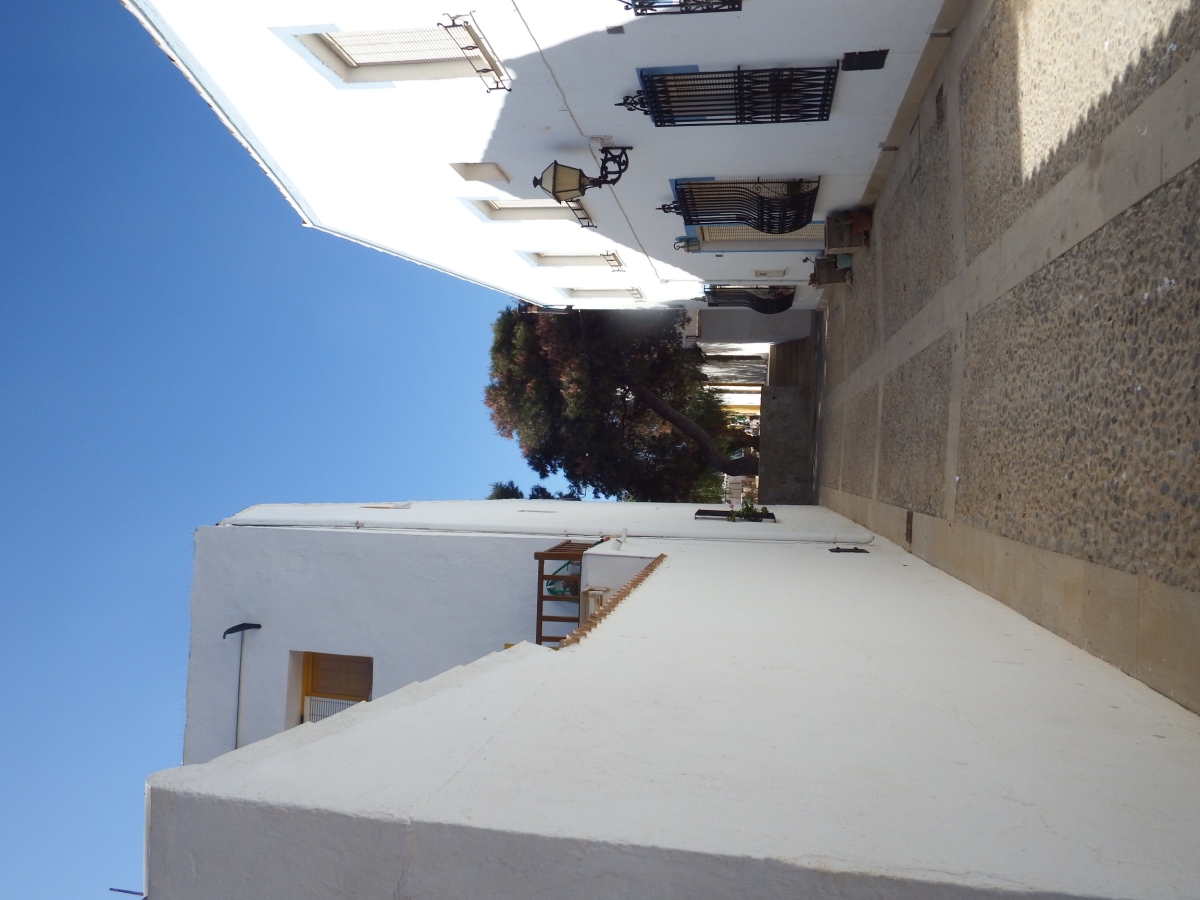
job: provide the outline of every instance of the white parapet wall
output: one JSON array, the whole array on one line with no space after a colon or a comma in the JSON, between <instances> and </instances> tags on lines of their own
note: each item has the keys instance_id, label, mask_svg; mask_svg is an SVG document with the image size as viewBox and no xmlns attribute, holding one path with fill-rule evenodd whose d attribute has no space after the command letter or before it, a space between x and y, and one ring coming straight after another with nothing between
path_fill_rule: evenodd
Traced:
<instances>
[{"instance_id":1,"label":"white parapet wall","mask_svg":"<svg viewBox=\"0 0 1200 900\"><path fill-rule=\"evenodd\" d=\"M779 508L777 524L694 521L695 504L644 504L524 500L255 506L196 533L184 762L199 763L274 734L300 723L300 664L306 651L373 659L373 696L377 697L534 636L536 571L533 555L568 537L597 542L609 535L653 536L668 539L697 536L736 541L870 541L869 532L828 511ZM617 541L607 553L625 564L602 574L616 590L645 564L627 563ZM223 638L223 631L246 621L263 627Z\"/></svg>"},{"instance_id":2,"label":"white parapet wall","mask_svg":"<svg viewBox=\"0 0 1200 900\"><path fill-rule=\"evenodd\" d=\"M207 900L211 897L388 900L403 897L476 898L771 900L781 897L876 898L1124 898L1128 900L1195 900L1200 887L1200 718L1090 655L884 540L866 544L867 553L830 553L830 544L630 537L621 552L666 560L581 642L560 652L523 644L310 725L304 725L212 761L152 775L148 789L147 892L158 899ZM813 521L824 530L832 520L813 509Z\"/></svg>"}]
</instances>

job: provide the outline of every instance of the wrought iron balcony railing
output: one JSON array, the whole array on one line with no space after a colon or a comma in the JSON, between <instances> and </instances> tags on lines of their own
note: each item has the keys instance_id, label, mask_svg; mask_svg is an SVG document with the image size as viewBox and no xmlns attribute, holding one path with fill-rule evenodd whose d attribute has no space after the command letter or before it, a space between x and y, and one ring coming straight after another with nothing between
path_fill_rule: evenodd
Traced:
<instances>
[{"instance_id":1,"label":"wrought iron balcony railing","mask_svg":"<svg viewBox=\"0 0 1200 900\"><path fill-rule=\"evenodd\" d=\"M626 0L625 9L634 11L636 15L682 14L742 11L742 0Z\"/></svg>"},{"instance_id":2,"label":"wrought iron balcony railing","mask_svg":"<svg viewBox=\"0 0 1200 900\"><path fill-rule=\"evenodd\" d=\"M650 116L656 126L690 126L738 124L814 122L829 120L838 71L838 66L824 67L786 68L700 72L646 74L642 76L642 89L615 105Z\"/></svg>"},{"instance_id":3,"label":"wrought iron balcony railing","mask_svg":"<svg viewBox=\"0 0 1200 900\"><path fill-rule=\"evenodd\" d=\"M795 295L795 287L787 285L707 285L704 290L705 298L709 307L746 307L760 313L769 314L779 313L791 308Z\"/></svg>"},{"instance_id":4,"label":"wrought iron balcony railing","mask_svg":"<svg viewBox=\"0 0 1200 900\"><path fill-rule=\"evenodd\" d=\"M659 207L663 212L680 214L687 225L743 224L768 234L784 234L799 230L810 223L813 216L819 180L797 180L763 181L677 181L675 187L677 200Z\"/></svg>"}]
</instances>

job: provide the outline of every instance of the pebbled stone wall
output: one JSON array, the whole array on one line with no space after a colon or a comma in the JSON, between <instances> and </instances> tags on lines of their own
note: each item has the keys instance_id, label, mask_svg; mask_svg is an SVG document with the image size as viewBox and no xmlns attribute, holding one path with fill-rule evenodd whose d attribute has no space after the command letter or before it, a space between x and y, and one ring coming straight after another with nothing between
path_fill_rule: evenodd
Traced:
<instances>
[{"instance_id":1,"label":"pebbled stone wall","mask_svg":"<svg viewBox=\"0 0 1200 900\"><path fill-rule=\"evenodd\" d=\"M960 104L967 256L969 261L992 243L1172 74L1200 47L1200 2L1193 0L1140 0L1136 3L1117 3L1107 0L994 0L982 29L963 60L960 85ZM1054 129L1062 123L1075 123L1061 139Z\"/></svg>"},{"instance_id":2,"label":"pebbled stone wall","mask_svg":"<svg viewBox=\"0 0 1200 900\"><path fill-rule=\"evenodd\" d=\"M904 145L903 171L897 171L895 187L882 206L879 227L882 260L883 318L884 338L892 337L954 274L953 235L949 180L949 142L943 98L925 105ZM859 262L855 259L856 277Z\"/></svg>"},{"instance_id":3,"label":"pebbled stone wall","mask_svg":"<svg viewBox=\"0 0 1200 900\"><path fill-rule=\"evenodd\" d=\"M846 293L845 286L840 284L824 288L826 332L825 353L826 370L825 375L827 388L832 388L842 383L847 376L846 359L845 320L844 310Z\"/></svg>"},{"instance_id":4,"label":"pebbled stone wall","mask_svg":"<svg viewBox=\"0 0 1200 900\"><path fill-rule=\"evenodd\" d=\"M857 395L846 404L843 431L844 450L842 456L841 489L862 496L871 496L873 487L878 413L878 388L872 388Z\"/></svg>"},{"instance_id":5,"label":"pebbled stone wall","mask_svg":"<svg viewBox=\"0 0 1200 900\"><path fill-rule=\"evenodd\" d=\"M857 369L877 347L878 339L878 277L875 252L873 246L854 255L854 281L844 293L842 304L842 348L844 371L850 373Z\"/></svg>"},{"instance_id":6,"label":"pebbled stone wall","mask_svg":"<svg viewBox=\"0 0 1200 900\"><path fill-rule=\"evenodd\" d=\"M941 516L944 506L944 489L952 340L948 333L887 375L883 389L883 413L880 437L879 500L932 516Z\"/></svg>"},{"instance_id":7,"label":"pebbled stone wall","mask_svg":"<svg viewBox=\"0 0 1200 900\"><path fill-rule=\"evenodd\" d=\"M763 388L761 399L761 418L762 428L759 469L759 502L766 504L808 504L814 502L812 471L813 427L813 406L811 391L794 386L768 386Z\"/></svg>"},{"instance_id":8,"label":"pebbled stone wall","mask_svg":"<svg viewBox=\"0 0 1200 900\"><path fill-rule=\"evenodd\" d=\"M841 465L844 412L842 407L836 408L823 408L817 436L818 444L817 455L818 478L820 485L839 489L841 481Z\"/></svg>"},{"instance_id":9,"label":"pebbled stone wall","mask_svg":"<svg viewBox=\"0 0 1200 900\"><path fill-rule=\"evenodd\" d=\"M1194 165L994 303L968 324L956 516L968 523L1018 540L1195 591L1200 588L1200 394L1200 164Z\"/></svg>"},{"instance_id":10,"label":"pebbled stone wall","mask_svg":"<svg viewBox=\"0 0 1200 900\"><path fill-rule=\"evenodd\" d=\"M838 318L827 347L838 368L823 410L836 465L825 470L823 501L1195 711L1200 707L1200 224L1200 0L970 0L919 110L924 130L940 89L957 100L947 116L946 167L933 133L902 141L878 199L873 247L856 253L856 284L829 294Z\"/></svg>"}]
</instances>

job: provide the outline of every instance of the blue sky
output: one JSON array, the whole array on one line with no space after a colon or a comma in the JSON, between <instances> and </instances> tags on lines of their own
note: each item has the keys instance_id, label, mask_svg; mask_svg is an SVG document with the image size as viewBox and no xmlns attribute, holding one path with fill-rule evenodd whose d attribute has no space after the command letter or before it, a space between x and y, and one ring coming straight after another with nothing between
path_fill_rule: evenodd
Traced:
<instances>
[{"instance_id":1,"label":"blue sky","mask_svg":"<svg viewBox=\"0 0 1200 900\"><path fill-rule=\"evenodd\" d=\"M0 894L7 898L113 898L107 887L141 888L142 786L146 774L178 763L181 746L193 529L258 502L483 497L491 480L535 481L512 444L495 436L481 402L490 324L504 297L309 229L117 0L40 3L6 0L7 19L21 24L0 60L0 609L0 684L6 709L0 720L0 760L7 782L0 804Z\"/></svg>"}]
</instances>

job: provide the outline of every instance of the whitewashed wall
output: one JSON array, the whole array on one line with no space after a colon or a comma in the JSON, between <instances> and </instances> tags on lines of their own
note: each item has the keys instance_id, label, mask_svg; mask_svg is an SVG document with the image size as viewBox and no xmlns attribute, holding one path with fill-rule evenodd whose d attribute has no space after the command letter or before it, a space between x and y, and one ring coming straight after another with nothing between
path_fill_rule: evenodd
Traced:
<instances>
[{"instance_id":1,"label":"whitewashed wall","mask_svg":"<svg viewBox=\"0 0 1200 900\"><path fill-rule=\"evenodd\" d=\"M471 6L480 27L513 76L512 91L488 93L478 78L362 84L342 84L294 35L318 31L427 27L444 20L445 6L433 0L306 0L126 0L267 170L309 224L541 304L583 307L642 306L632 299L569 297L567 291L640 289L647 303L689 303L706 282L760 281L755 270L786 271L768 281L800 285L798 304L813 306L818 294L807 286L810 251L686 253L672 246L685 229L681 218L655 209L672 198L669 179L685 177L745 178L821 177L816 215L859 201L942 0L843 0L835 10L815 0L747 0L741 13L636 17L617 0L476 0ZM829 122L770 125L656 128L647 117L614 105L638 87L637 68L680 65L719 68L833 64L847 51L890 49L885 70L841 73ZM585 231L572 221L489 222L474 201L545 198L530 182L553 159L596 173L601 138L632 147L630 169L618 186L590 191L583 201L599 228ZM531 265L531 254L595 254L615 250L626 265L622 273L595 266L547 267ZM495 162L509 175L508 183L465 182L450 163Z\"/></svg>"},{"instance_id":2,"label":"whitewashed wall","mask_svg":"<svg viewBox=\"0 0 1200 900\"><path fill-rule=\"evenodd\" d=\"M403 534L359 531L217 526L196 531L195 572L191 603L192 621L184 763L203 762L233 749L239 637L221 638L224 629L245 621L261 623L262 629L245 633L241 738L243 745L279 732L295 720L287 694L290 653L308 651L374 657L374 697L502 649L504 644L534 639L536 565L532 554L557 542L553 537Z\"/></svg>"}]
</instances>

